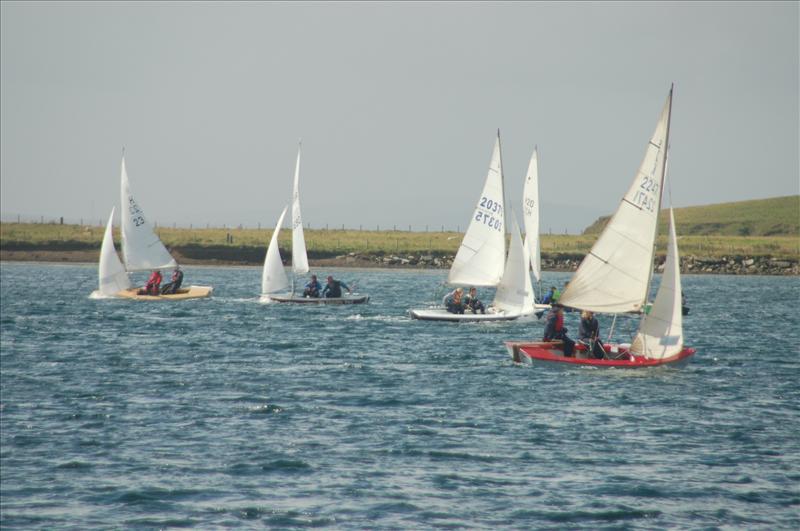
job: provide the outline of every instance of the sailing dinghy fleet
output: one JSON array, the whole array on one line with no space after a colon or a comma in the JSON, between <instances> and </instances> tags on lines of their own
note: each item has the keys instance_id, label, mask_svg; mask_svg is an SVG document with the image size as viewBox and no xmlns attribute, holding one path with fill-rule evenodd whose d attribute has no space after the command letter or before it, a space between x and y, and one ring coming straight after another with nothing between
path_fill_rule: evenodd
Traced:
<instances>
[{"instance_id":1,"label":"sailing dinghy fleet","mask_svg":"<svg viewBox=\"0 0 800 531\"><path fill-rule=\"evenodd\" d=\"M612 333L618 316L628 314L641 316L638 329L631 343L603 343L603 358L592 357L590 349L579 343L573 355L566 355L563 341L504 341L513 362L539 365L632 368L684 365L696 351L683 345L682 298L678 248L672 208L669 212L667 255L661 282L653 303L647 301L652 282L658 221L667 169L673 91L672 87L633 181L611 219L571 279L558 302L568 308L613 316ZM481 313L453 313L440 306L409 310L409 315L417 320L460 322L509 321L532 315L539 317L551 306L536 302L531 274L541 293L541 261L539 231L538 149L533 150L524 184L522 209L525 232L524 241L512 209L507 211L499 130L483 189L447 277L447 284L497 288L493 302ZM92 298L127 298L141 300L178 300L209 297L214 289L209 286L191 286L166 295L143 295L131 285L129 275L134 272L173 268L178 266L155 232L131 192L123 156L121 167L121 232L123 260L119 259L113 243L113 207L106 227L100 253L98 290L92 293ZM292 278L290 283L281 258L278 239L289 205L282 210L266 251L261 280L260 301L306 304L361 304L369 301L369 296L312 297L295 294L297 278L310 272L300 210L299 183L301 147L298 147L292 193ZM511 227L506 254L507 226L509 217Z\"/></svg>"}]
</instances>

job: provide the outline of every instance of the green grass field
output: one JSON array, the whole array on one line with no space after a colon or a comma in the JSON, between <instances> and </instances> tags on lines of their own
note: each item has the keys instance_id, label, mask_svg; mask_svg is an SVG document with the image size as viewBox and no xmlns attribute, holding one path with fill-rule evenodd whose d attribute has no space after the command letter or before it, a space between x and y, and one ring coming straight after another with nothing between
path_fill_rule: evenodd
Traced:
<instances>
[{"instance_id":1,"label":"green grass field","mask_svg":"<svg viewBox=\"0 0 800 531\"><path fill-rule=\"evenodd\" d=\"M343 254L351 252L377 254L454 254L460 243L462 234L454 232L421 232L330 230L305 230L306 244L310 253ZM800 236L765 236L679 235L680 254L710 257L737 255L746 256L766 256L797 259L800 255ZM61 243L76 242L99 248L104 229L100 227L83 227L78 225L1 223L0 228L0 248L15 243L25 243L43 247ZM204 246L260 247L266 249L273 230L265 229L177 229L164 227L156 230L168 248L191 245ZM541 247L543 254L586 254L597 237L593 234L579 235L542 235ZM291 248L291 231L283 230L279 238L282 249ZM666 244L666 237L661 235L658 242L659 254L663 254ZM119 243L119 232L115 230L115 241Z\"/></svg>"},{"instance_id":2,"label":"green grass field","mask_svg":"<svg viewBox=\"0 0 800 531\"><path fill-rule=\"evenodd\" d=\"M723 236L789 236L800 237L800 195L691 207L678 208L674 210L676 222L677 235L704 236L716 237ZM600 219L585 230L584 234L599 234L609 219L605 217ZM667 210L662 210L659 227L662 234L666 234L668 217Z\"/></svg>"}]
</instances>

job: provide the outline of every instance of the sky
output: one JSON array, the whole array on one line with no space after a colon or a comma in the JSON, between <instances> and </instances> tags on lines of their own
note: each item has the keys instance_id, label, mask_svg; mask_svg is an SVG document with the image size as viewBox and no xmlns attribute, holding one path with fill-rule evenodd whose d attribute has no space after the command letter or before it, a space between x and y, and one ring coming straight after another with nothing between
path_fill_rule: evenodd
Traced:
<instances>
[{"instance_id":1,"label":"sky","mask_svg":"<svg viewBox=\"0 0 800 531\"><path fill-rule=\"evenodd\" d=\"M265 2L134 2L3 2L0 6L0 209L3 220L52 218L99 223L119 201L119 168L123 146L132 192L149 218L160 225L272 227L290 198L298 142L302 139L300 194L305 225L331 228L464 230L481 193L496 135L500 129L507 201L520 221L523 180L533 148L538 145L542 233L578 233L598 217L612 213L632 181L671 85L675 84L666 203L679 207L800 194L799 2Z\"/></svg>"}]
</instances>

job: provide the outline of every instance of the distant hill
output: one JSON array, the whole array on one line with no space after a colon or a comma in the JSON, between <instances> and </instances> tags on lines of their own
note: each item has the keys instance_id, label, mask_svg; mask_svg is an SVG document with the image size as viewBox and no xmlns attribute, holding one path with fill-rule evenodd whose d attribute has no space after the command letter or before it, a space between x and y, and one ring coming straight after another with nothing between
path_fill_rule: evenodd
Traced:
<instances>
[{"instance_id":1,"label":"distant hill","mask_svg":"<svg viewBox=\"0 0 800 531\"><path fill-rule=\"evenodd\" d=\"M676 229L677 233L684 236L696 235L737 236L800 236L800 195L680 208L675 208ZM605 226L611 216L605 216L600 218L584 230L583 235L599 234ZM667 228L667 210L662 210L659 225L659 232L665 235Z\"/></svg>"}]
</instances>

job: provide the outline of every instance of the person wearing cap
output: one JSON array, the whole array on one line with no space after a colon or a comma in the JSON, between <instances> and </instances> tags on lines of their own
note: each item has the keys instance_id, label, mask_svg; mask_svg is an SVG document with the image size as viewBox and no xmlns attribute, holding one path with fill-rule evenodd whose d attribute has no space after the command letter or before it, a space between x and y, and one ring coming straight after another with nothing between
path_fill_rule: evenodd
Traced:
<instances>
[{"instance_id":1,"label":"person wearing cap","mask_svg":"<svg viewBox=\"0 0 800 531\"><path fill-rule=\"evenodd\" d=\"M351 290L343 281L335 280L330 274L327 278L327 283L322 291L322 295L326 298L338 298L342 297L342 293L341 288L345 288L351 294Z\"/></svg>"},{"instance_id":2,"label":"person wearing cap","mask_svg":"<svg viewBox=\"0 0 800 531\"><path fill-rule=\"evenodd\" d=\"M566 335L568 330L564 325L563 307L559 304L555 303L552 307L547 316L542 340L547 342L561 340L563 344L564 357L572 357L574 353L574 348L575 342Z\"/></svg>"},{"instance_id":3,"label":"person wearing cap","mask_svg":"<svg viewBox=\"0 0 800 531\"><path fill-rule=\"evenodd\" d=\"M177 265L172 274L170 282L161 287L161 294L175 294L182 284L184 274L178 265Z\"/></svg>"},{"instance_id":4,"label":"person wearing cap","mask_svg":"<svg viewBox=\"0 0 800 531\"><path fill-rule=\"evenodd\" d=\"M465 308L463 297L463 288L459 287L444 296L443 300L443 304L449 313L460 314L464 314Z\"/></svg>"}]
</instances>

